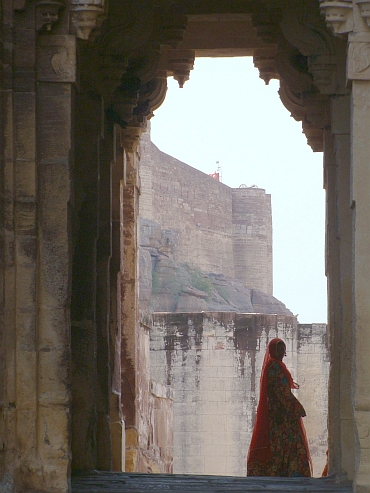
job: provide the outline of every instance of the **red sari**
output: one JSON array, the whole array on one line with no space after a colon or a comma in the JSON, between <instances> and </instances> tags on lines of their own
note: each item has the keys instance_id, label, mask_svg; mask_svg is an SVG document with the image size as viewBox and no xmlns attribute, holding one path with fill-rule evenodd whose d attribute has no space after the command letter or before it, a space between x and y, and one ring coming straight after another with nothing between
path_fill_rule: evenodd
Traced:
<instances>
[{"instance_id":1,"label":"red sari","mask_svg":"<svg viewBox=\"0 0 370 493\"><path fill-rule=\"evenodd\" d=\"M299 387L293 380L291 375L285 364L277 358L277 344L283 340L276 338L269 343L264 360L261 374L260 391L260 396L255 423L247 460L247 476L311 477L312 468L306 435L303 424L302 417L306 415L303 407L290 390Z\"/></svg>"}]
</instances>

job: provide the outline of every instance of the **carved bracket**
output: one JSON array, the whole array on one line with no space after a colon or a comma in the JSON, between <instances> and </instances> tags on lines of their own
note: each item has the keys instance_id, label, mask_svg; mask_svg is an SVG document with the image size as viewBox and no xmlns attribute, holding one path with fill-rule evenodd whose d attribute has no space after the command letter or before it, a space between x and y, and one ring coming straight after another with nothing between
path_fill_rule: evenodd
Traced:
<instances>
[{"instance_id":1,"label":"carved bracket","mask_svg":"<svg viewBox=\"0 0 370 493\"><path fill-rule=\"evenodd\" d=\"M127 127L121 130L121 141L123 146L127 151L136 152L138 149L140 142L141 135L144 133L147 127L147 120L145 116L140 115L136 115Z\"/></svg>"},{"instance_id":2,"label":"carved bracket","mask_svg":"<svg viewBox=\"0 0 370 493\"><path fill-rule=\"evenodd\" d=\"M36 30L39 31L45 28L50 31L52 27L59 19L59 13L61 9L65 7L65 0L36 0Z\"/></svg>"},{"instance_id":3,"label":"carved bracket","mask_svg":"<svg viewBox=\"0 0 370 493\"><path fill-rule=\"evenodd\" d=\"M323 55L314 55L308 57L308 71L312 74L313 78L314 85L323 93L331 93L336 92L335 79L337 64L336 58L328 54Z\"/></svg>"},{"instance_id":4,"label":"carved bracket","mask_svg":"<svg viewBox=\"0 0 370 493\"><path fill-rule=\"evenodd\" d=\"M357 0L357 2L356 2L360 9L361 16L366 22L369 28L370 26L370 0Z\"/></svg>"},{"instance_id":5,"label":"carved bracket","mask_svg":"<svg viewBox=\"0 0 370 493\"><path fill-rule=\"evenodd\" d=\"M320 0L320 8L325 17L327 26L333 30L334 34L339 35L350 32L353 28L353 17L352 0Z\"/></svg>"},{"instance_id":6,"label":"carved bracket","mask_svg":"<svg viewBox=\"0 0 370 493\"><path fill-rule=\"evenodd\" d=\"M280 77L277 68L276 60L277 52L277 48L260 48L255 50L253 57L254 66L259 70L260 78L268 85L271 79L279 79Z\"/></svg>"},{"instance_id":7,"label":"carved bracket","mask_svg":"<svg viewBox=\"0 0 370 493\"><path fill-rule=\"evenodd\" d=\"M180 88L183 88L185 82L189 79L190 75L190 71L193 70L195 57L195 50L170 50L168 56L168 71L178 83Z\"/></svg>"},{"instance_id":8,"label":"carved bracket","mask_svg":"<svg viewBox=\"0 0 370 493\"><path fill-rule=\"evenodd\" d=\"M278 92L281 100L286 109L289 111L291 116L297 121L302 121L306 114L306 109L303 104L302 98L300 95L293 92L285 81L281 79L280 83L280 87Z\"/></svg>"},{"instance_id":9,"label":"carved bracket","mask_svg":"<svg viewBox=\"0 0 370 493\"><path fill-rule=\"evenodd\" d=\"M329 123L329 97L325 95L308 95L304 96L293 92L284 81L280 81L279 97L284 105L290 112L292 117L297 121L302 121L302 126L303 132L307 138L307 142L314 152L319 152L323 150L323 130Z\"/></svg>"},{"instance_id":10,"label":"carved bracket","mask_svg":"<svg viewBox=\"0 0 370 493\"><path fill-rule=\"evenodd\" d=\"M104 19L104 0L72 0L71 9L71 17L72 23L75 28L77 37L84 40L88 40L93 29L97 29L102 23Z\"/></svg>"},{"instance_id":11,"label":"carved bracket","mask_svg":"<svg viewBox=\"0 0 370 493\"><path fill-rule=\"evenodd\" d=\"M323 129L319 128L316 128L313 124L306 120L302 121L302 128L307 140L308 145L312 148L313 152L323 152Z\"/></svg>"}]
</instances>

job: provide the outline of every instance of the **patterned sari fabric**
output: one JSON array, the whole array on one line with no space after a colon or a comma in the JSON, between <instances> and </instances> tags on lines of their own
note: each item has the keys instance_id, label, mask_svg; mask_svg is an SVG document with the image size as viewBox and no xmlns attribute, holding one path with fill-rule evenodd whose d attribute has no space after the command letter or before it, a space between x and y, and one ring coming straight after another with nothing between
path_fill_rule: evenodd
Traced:
<instances>
[{"instance_id":1,"label":"patterned sari fabric","mask_svg":"<svg viewBox=\"0 0 370 493\"><path fill-rule=\"evenodd\" d=\"M305 414L304 408L292 393L291 388L298 388L285 365L276 356L276 346L280 339L274 339L269 345L261 375L260 399L257 411L257 415L247 462L248 476L311 477L311 463L306 436L303 425L302 418Z\"/></svg>"}]
</instances>

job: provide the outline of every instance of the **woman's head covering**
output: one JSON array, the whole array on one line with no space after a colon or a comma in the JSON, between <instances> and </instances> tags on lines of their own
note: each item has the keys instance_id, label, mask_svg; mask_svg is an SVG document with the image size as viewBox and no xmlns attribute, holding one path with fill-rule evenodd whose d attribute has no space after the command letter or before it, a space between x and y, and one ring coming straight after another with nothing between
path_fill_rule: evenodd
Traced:
<instances>
[{"instance_id":1,"label":"woman's head covering","mask_svg":"<svg viewBox=\"0 0 370 493\"><path fill-rule=\"evenodd\" d=\"M268 401L267 386L268 374L267 367L271 361L276 361L280 366L289 383L290 387L294 389L300 388L298 384L294 382L292 377L286 366L281 360L277 359L277 348L279 341L285 345L283 340L279 338L274 338L269 343L265 355L261 373L260 384L260 395L254 427L247 460L247 466L252 463L257 462L261 464L265 464L271 460L272 456L270 445L270 433L268 407ZM300 425L305 438L305 436L302 419L300 419Z\"/></svg>"}]
</instances>

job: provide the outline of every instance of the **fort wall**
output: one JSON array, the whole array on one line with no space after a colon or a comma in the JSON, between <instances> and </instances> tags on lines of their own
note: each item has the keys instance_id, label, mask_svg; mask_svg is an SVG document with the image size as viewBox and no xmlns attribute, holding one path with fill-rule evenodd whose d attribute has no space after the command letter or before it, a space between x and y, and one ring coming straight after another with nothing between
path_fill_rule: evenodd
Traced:
<instances>
[{"instance_id":1,"label":"fort wall","mask_svg":"<svg viewBox=\"0 0 370 493\"><path fill-rule=\"evenodd\" d=\"M210 176L162 152L150 141L150 130L142 137L140 170L141 184L140 217L156 221L164 229L175 231L178 236L178 242L173 254L175 261L186 262L206 272L220 273L237 278L248 288L257 289L272 295L272 234L271 199L265 190L251 187L235 189L229 187Z\"/></svg>"},{"instance_id":2,"label":"fort wall","mask_svg":"<svg viewBox=\"0 0 370 493\"><path fill-rule=\"evenodd\" d=\"M157 313L153 315L153 328L150 333L151 345L151 377L163 385L169 385L173 390L174 455L173 473L246 476L246 459L258 402L260 373L268 341L275 337L281 337L287 344L287 355L285 361L300 389L295 393L305 408L307 415L304 419L315 475L320 476L326 462L329 356L325 324L299 325L295 317L280 315L240 314L222 312L202 313Z\"/></svg>"}]
</instances>

